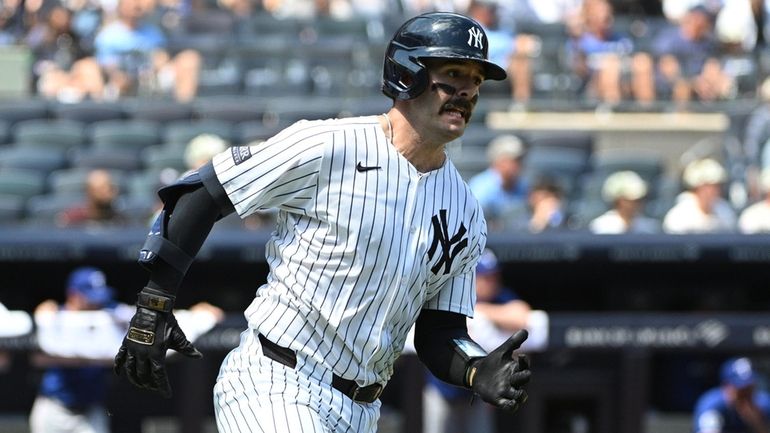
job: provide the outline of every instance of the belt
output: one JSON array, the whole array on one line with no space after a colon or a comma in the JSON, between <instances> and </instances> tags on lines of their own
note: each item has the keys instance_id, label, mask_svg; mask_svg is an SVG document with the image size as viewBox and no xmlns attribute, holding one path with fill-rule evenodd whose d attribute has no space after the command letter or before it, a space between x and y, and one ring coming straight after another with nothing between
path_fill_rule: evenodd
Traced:
<instances>
[{"instance_id":1,"label":"belt","mask_svg":"<svg viewBox=\"0 0 770 433\"><path fill-rule=\"evenodd\" d=\"M362 387L358 386L356 382L352 380L345 379L333 373L332 387L336 389L355 401L360 402L371 403L377 400L380 396L384 388L382 384L377 383ZM291 349L280 346L269 340L261 334L258 335L264 355L272 360L294 369L297 362L296 353Z\"/></svg>"}]
</instances>

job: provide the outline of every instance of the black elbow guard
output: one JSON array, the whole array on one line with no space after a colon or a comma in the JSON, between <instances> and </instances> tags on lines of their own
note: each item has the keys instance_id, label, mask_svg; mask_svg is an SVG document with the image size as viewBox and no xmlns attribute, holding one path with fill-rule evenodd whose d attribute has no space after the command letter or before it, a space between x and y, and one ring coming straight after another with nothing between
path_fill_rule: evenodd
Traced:
<instances>
[{"instance_id":1,"label":"black elbow guard","mask_svg":"<svg viewBox=\"0 0 770 433\"><path fill-rule=\"evenodd\" d=\"M168 238L168 224L179 200L183 195L205 188L219 209L218 219L232 213L234 209L221 185L217 180L211 163L207 163L200 170L192 172L178 180L174 183L160 189L158 194L163 203L163 208L158 215L152 225L146 240L139 253L138 263L150 271L159 258L183 275L186 273L194 257Z\"/></svg>"}]
</instances>

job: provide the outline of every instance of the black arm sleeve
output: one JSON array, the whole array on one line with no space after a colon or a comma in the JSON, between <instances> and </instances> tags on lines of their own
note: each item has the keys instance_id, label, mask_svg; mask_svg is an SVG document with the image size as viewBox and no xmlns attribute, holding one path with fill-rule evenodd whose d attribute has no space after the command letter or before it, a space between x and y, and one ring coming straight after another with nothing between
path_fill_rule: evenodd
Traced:
<instances>
[{"instance_id":1,"label":"black arm sleeve","mask_svg":"<svg viewBox=\"0 0 770 433\"><path fill-rule=\"evenodd\" d=\"M474 344L467 331L466 316L453 312L423 309L416 322L414 343L417 354L422 363L438 378L448 383L459 386L467 387L466 378L466 373L470 360L458 353L456 341L461 340Z\"/></svg>"},{"instance_id":2,"label":"black arm sleeve","mask_svg":"<svg viewBox=\"0 0 770 433\"><path fill-rule=\"evenodd\" d=\"M169 219L167 230L168 240L177 246L192 258L197 254L216 221L221 217L221 208L206 188L201 187L181 194ZM176 269L161 259L159 259L152 268L148 287L168 291L176 291L184 276Z\"/></svg>"}]
</instances>

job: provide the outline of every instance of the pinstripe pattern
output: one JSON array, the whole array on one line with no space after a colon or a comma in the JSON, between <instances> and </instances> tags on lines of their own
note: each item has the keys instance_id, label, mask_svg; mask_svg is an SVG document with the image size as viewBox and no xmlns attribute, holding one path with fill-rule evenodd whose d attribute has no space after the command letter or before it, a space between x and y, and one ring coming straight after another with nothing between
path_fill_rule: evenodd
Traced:
<instances>
[{"instance_id":1,"label":"pinstripe pattern","mask_svg":"<svg viewBox=\"0 0 770 433\"><path fill-rule=\"evenodd\" d=\"M270 273L246 312L249 326L279 345L291 348L307 359L311 376L336 374L364 385L387 382L392 374L394 361L400 355L407 335L421 308L441 309L471 316L475 300L474 265L486 242L486 226L479 205L449 159L442 168L421 174L387 141L376 116L356 118L298 122L259 146L222 153L213 159L216 174L241 218L258 209L278 208L278 224L266 247ZM250 348L241 347L236 358L247 367L262 361L244 355ZM458 232L468 245L461 248L447 240ZM250 390L248 384L235 386L233 395ZM362 172L355 169L357 164L378 168ZM218 403L242 406L234 399ZM237 422L238 417L225 417L223 421ZM229 431L234 428L220 424L220 430Z\"/></svg>"},{"instance_id":2,"label":"pinstripe pattern","mask_svg":"<svg viewBox=\"0 0 770 433\"><path fill-rule=\"evenodd\" d=\"M232 351L223 362L214 392L217 428L220 433L240 433L244 432L263 433L328 433L333 432L348 433L375 432L381 403L363 404L355 403L329 385L330 377L314 373L324 370L314 366L312 361L299 355L297 369L292 369L262 356L261 348L253 330L247 330L242 333L240 346Z\"/></svg>"}]
</instances>

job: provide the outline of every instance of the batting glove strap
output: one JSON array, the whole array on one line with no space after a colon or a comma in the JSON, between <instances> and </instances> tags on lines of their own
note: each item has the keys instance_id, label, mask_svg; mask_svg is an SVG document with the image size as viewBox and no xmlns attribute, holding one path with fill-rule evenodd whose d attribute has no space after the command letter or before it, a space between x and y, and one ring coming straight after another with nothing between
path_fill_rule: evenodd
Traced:
<instances>
[{"instance_id":1,"label":"batting glove strap","mask_svg":"<svg viewBox=\"0 0 770 433\"><path fill-rule=\"evenodd\" d=\"M160 312L169 313L172 311L174 305L175 297L165 292L146 287L138 293L137 307L141 307Z\"/></svg>"}]
</instances>

